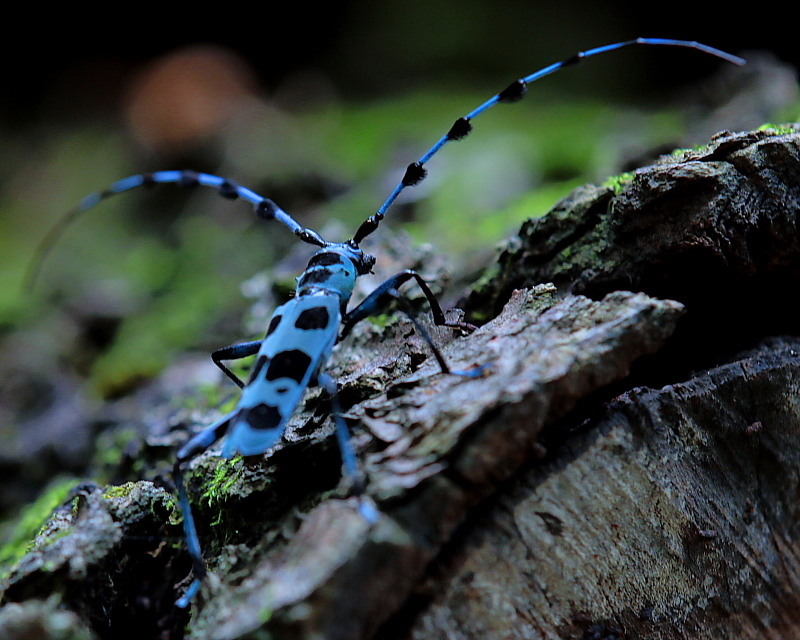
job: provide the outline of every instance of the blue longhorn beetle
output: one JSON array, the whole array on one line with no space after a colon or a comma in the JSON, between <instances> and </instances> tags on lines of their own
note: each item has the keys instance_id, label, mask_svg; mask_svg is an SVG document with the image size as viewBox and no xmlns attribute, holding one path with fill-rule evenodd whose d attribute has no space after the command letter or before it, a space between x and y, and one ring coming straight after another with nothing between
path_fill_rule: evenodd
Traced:
<instances>
[{"instance_id":1,"label":"blue longhorn beetle","mask_svg":"<svg viewBox=\"0 0 800 640\"><path fill-rule=\"evenodd\" d=\"M417 321L397 290L409 280L415 280L429 302L435 325L471 330L475 328L463 322L448 322L431 290L417 272L407 270L387 280L352 311L346 311L357 278L370 272L377 259L360 248L362 241L376 230L401 191L422 181L426 175L425 164L448 142L463 139L471 132L473 119L498 103L512 103L524 97L528 84L565 67L574 65L591 56L634 45L659 45L691 48L742 66L744 59L694 41L650 38L640 38L583 51L514 82L473 111L455 121L451 128L425 155L408 166L403 178L377 212L364 221L350 240L338 243L327 242L316 232L301 225L269 199L222 177L188 171L163 171L124 178L103 191L91 194L59 220L39 245L28 282L33 282L44 258L67 225L79 215L112 196L147 184L172 183L184 186L200 185L215 188L223 198L241 198L252 204L258 217L278 220L304 242L320 247L298 280L295 297L275 310L264 339L231 346L213 352L212 361L243 390L236 409L189 440L177 453L173 473L184 518L184 527L195 579L177 605L185 608L199 589L207 573L183 477L182 466L226 436L221 456L262 454L278 442L308 387L322 386L330 393L345 472L360 492L357 463L337 398L337 384L323 369L335 343L347 335L357 322L377 313L393 300L397 300L431 349L443 373L471 376L481 375L485 367L459 372L451 371L423 326ZM258 356L246 385L221 362L254 355ZM362 498L361 511L366 519L375 521L378 511Z\"/></svg>"}]
</instances>

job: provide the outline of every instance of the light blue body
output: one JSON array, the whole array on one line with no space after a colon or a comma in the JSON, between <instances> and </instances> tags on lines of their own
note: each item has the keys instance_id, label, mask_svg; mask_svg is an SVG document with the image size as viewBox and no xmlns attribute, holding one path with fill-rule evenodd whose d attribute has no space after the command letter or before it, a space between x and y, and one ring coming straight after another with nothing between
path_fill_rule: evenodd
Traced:
<instances>
[{"instance_id":1,"label":"light blue body","mask_svg":"<svg viewBox=\"0 0 800 640\"><path fill-rule=\"evenodd\" d=\"M274 311L267 335L261 344L253 371L236 408L230 416L230 426L221 455L228 458L237 454L254 455L265 452L279 441L289 420L300 403L307 388L318 381L320 370L329 358L337 338L343 311L349 301L358 273L356 262L361 256L346 244L330 246L316 253L298 282L296 296Z\"/></svg>"},{"instance_id":2,"label":"light blue body","mask_svg":"<svg viewBox=\"0 0 800 640\"><path fill-rule=\"evenodd\" d=\"M248 383L244 389L231 422L231 426L222 451L224 457L229 458L238 453L245 455L255 455L264 452L276 444L281 437L287 422L299 404L306 389L329 357L336 340L341 317L339 296L330 293L318 292L293 299L277 309L273 317L281 317L281 322L277 329L264 340L256 361L266 363ZM299 352L308 356L308 364L301 379L283 376L268 380L269 363L274 363L277 355L288 352ZM323 308L328 311L330 320L325 327L302 331L294 328L294 324L305 310ZM259 428L253 408L266 405L274 408L281 420L268 428Z\"/></svg>"}]
</instances>

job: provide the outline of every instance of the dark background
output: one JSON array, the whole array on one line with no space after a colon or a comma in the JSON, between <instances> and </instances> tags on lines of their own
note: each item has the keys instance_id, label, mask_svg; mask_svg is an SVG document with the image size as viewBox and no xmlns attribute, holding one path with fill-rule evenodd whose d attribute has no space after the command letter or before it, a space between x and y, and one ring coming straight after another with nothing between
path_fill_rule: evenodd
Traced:
<instances>
[{"instance_id":1,"label":"dark background","mask_svg":"<svg viewBox=\"0 0 800 640\"><path fill-rule=\"evenodd\" d=\"M288 76L310 68L327 76L343 98L360 98L405 91L420 84L455 80L505 82L583 49L640 36L699 40L734 53L766 48L785 61L796 63L800 55L792 21L775 14L756 14L757 7L748 4L751 14L744 15L731 4L602 2L442 1L411 0L392 4L354 0L328 2L316 9L301 1L240 6L226 2L210 10L186 2L178 6L121 4L91 13L72 4L44 10L32 3L18 6L23 16L5 24L11 36L17 26L25 40L5 37L2 42L5 81L0 104L0 114L7 122L24 123L40 118L55 119L95 118L102 109L112 110L130 74L138 73L146 63L182 45L214 42L239 53L251 66L262 89L272 91ZM662 50L645 56L616 56L579 80L577 91L633 91L640 95L686 83L712 69L715 61L693 58L691 65L682 64L680 56Z\"/></svg>"}]
</instances>

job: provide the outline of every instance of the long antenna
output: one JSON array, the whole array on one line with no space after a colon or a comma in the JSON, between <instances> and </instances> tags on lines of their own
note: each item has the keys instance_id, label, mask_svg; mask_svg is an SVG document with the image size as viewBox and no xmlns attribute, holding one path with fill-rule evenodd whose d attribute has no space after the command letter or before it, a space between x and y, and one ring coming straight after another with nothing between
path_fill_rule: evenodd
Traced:
<instances>
[{"instance_id":1,"label":"long antenna","mask_svg":"<svg viewBox=\"0 0 800 640\"><path fill-rule=\"evenodd\" d=\"M287 227L304 242L322 247L328 244L316 231L303 227L271 200L230 180L210 174L187 171L172 170L136 175L119 180L103 191L95 192L87 196L75 207L63 215L47 233L38 245L28 266L24 280L24 290L32 290L44 261L67 227L79 217L105 200L121 193L140 187L160 183L170 183L189 187L199 185L216 189L221 196L230 199L241 198L252 204L257 216L266 219L276 219Z\"/></svg>"},{"instance_id":2,"label":"long antenna","mask_svg":"<svg viewBox=\"0 0 800 640\"><path fill-rule=\"evenodd\" d=\"M385 213L404 189L419 184L428 174L424 166L447 142L464 139L472 130L471 120L497 104L515 102L523 98L527 91L527 85L568 66L575 66L587 58L600 54L630 46L639 45L675 46L689 48L717 57L737 65L743 65L746 61L742 58L698 42L655 38L637 38L637 39L604 46L580 52L562 61L550 65L530 75L516 81L471 112L455 121L450 130L425 154L417 161L409 165L401 181L380 208L361 225L354 236L352 241L356 246L376 229L385 216Z\"/></svg>"}]
</instances>

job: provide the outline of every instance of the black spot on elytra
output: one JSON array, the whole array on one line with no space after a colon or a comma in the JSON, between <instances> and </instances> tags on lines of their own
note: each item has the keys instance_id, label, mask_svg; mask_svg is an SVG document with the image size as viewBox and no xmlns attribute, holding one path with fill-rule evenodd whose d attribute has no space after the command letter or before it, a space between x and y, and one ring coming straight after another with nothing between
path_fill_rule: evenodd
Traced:
<instances>
[{"instance_id":1,"label":"black spot on elytra","mask_svg":"<svg viewBox=\"0 0 800 640\"><path fill-rule=\"evenodd\" d=\"M289 350L278 352L270 361L266 376L267 381L272 381L287 378L295 380L298 384L302 382L311 364L311 357L302 351L298 350Z\"/></svg>"},{"instance_id":2,"label":"black spot on elytra","mask_svg":"<svg viewBox=\"0 0 800 640\"><path fill-rule=\"evenodd\" d=\"M312 330L323 329L327 327L330 321L330 316L327 308L322 306L305 309L298 317L295 323L295 328L303 330Z\"/></svg>"},{"instance_id":3,"label":"black spot on elytra","mask_svg":"<svg viewBox=\"0 0 800 640\"><path fill-rule=\"evenodd\" d=\"M276 330L282 319L282 315L279 314L272 317L271 321L266 334L267 337L273 333Z\"/></svg>"},{"instance_id":4,"label":"black spot on elytra","mask_svg":"<svg viewBox=\"0 0 800 640\"><path fill-rule=\"evenodd\" d=\"M256 430L269 430L277 428L281 423L282 419L282 415L277 407L263 403L246 410L243 417L250 427Z\"/></svg>"},{"instance_id":5,"label":"black spot on elytra","mask_svg":"<svg viewBox=\"0 0 800 640\"><path fill-rule=\"evenodd\" d=\"M269 358L265 355L263 355L258 358L255 366L251 373L248 384L252 382L256 379L267 362L269 362Z\"/></svg>"},{"instance_id":6,"label":"black spot on elytra","mask_svg":"<svg viewBox=\"0 0 800 640\"><path fill-rule=\"evenodd\" d=\"M318 267L305 272L300 281L300 287L310 284L323 283L329 280L333 276L333 271L325 267Z\"/></svg>"}]
</instances>

